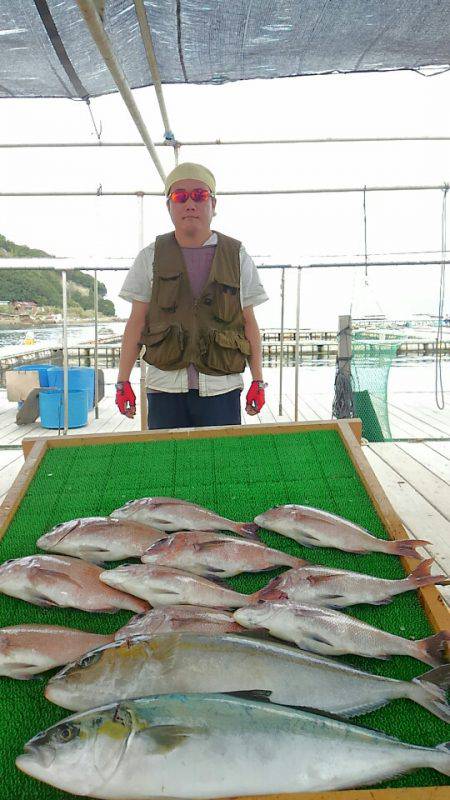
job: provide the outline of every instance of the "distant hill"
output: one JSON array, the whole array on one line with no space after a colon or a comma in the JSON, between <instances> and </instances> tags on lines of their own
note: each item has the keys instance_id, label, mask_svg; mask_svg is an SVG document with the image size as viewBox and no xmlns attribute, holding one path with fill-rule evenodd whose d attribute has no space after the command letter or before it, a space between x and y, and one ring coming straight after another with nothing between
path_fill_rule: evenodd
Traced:
<instances>
[{"instance_id":1,"label":"distant hill","mask_svg":"<svg viewBox=\"0 0 450 800\"><path fill-rule=\"evenodd\" d=\"M62 284L60 271L42 270L27 270L23 269L13 270L0 269L0 300L8 300L35 301L40 306L50 306L58 309L62 308ZM75 309L79 307L84 310L94 309L94 281L93 277L78 270L68 272L68 305ZM55 257L43 251L16 244L0 234L0 265L2 257L45 257L52 258ZM107 290L103 283L98 282L99 306L99 312L109 316L115 316L115 308L113 303L105 297Z\"/></svg>"}]
</instances>

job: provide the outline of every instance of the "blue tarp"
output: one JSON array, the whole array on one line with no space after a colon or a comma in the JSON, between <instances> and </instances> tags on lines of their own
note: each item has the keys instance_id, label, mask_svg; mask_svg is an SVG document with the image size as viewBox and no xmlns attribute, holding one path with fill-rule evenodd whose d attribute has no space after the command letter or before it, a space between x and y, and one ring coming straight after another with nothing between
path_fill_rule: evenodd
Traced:
<instances>
[{"instance_id":1,"label":"blue tarp","mask_svg":"<svg viewBox=\"0 0 450 800\"><path fill-rule=\"evenodd\" d=\"M447 69L450 61L450 2L439 0L257 0L146 0L145 5L163 83L209 83L341 72L357 72L402 69ZM75 0L0 0L0 97L88 97L114 92L116 88L89 32ZM130 85L134 88L152 85L133 0L107 0L97 5L104 6L104 26Z\"/></svg>"}]
</instances>

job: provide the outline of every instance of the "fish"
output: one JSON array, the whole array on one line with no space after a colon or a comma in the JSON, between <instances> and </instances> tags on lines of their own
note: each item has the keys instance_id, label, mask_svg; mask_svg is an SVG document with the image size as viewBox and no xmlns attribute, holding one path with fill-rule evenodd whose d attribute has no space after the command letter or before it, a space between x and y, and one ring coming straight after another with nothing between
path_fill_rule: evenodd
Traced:
<instances>
[{"instance_id":1,"label":"fish","mask_svg":"<svg viewBox=\"0 0 450 800\"><path fill-rule=\"evenodd\" d=\"M69 607L92 612L114 612L122 608L140 613L149 610L148 604L131 595L112 589L99 580L101 568L85 561L67 556L53 555L33 555L7 561L0 565L0 592L43 607Z\"/></svg>"},{"instance_id":2,"label":"fish","mask_svg":"<svg viewBox=\"0 0 450 800\"><path fill-rule=\"evenodd\" d=\"M450 707L446 700L446 689L450 684L450 664L440 667L410 681L405 681L369 674L334 660L310 654L280 642L256 639L244 635L228 634L211 635L180 632L138 636L101 646L68 664L48 681L45 691L48 700L70 710L84 710L119 700L153 694L248 691L258 687L270 701L279 704L305 707L347 717L355 716L382 706L397 698L409 698L445 721L450 723Z\"/></svg>"},{"instance_id":3,"label":"fish","mask_svg":"<svg viewBox=\"0 0 450 800\"><path fill-rule=\"evenodd\" d=\"M26 680L37 674L79 659L86 652L113 641L113 637L60 626L35 624L0 628L0 675L20 680Z\"/></svg>"},{"instance_id":4,"label":"fish","mask_svg":"<svg viewBox=\"0 0 450 800\"><path fill-rule=\"evenodd\" d=\"M220 607L227 608L243 606L248 602L252 602L252 596L236 592L216 579L214 581L173 568L143 564L134 564L105 571L100 574L100 580L112 587L119 588L146 600L153 606L158 606L182 604L203 605L210 607Z\"/></svg>"},{"instance_id":5,"label":"fish","mask_svg":"<svg viewBox=\"0 0 450 800\"><path fill-rule=\"evenodd\" d=\"M101 563L109 561L115 561L131 557L139 557L155 542L161 539L165 535L160 531L132 521L127 522L121 520L104 517L88 517L71 520L58 525L37 540L37 546L43 550L78 557L94 563Z\"/></svg>"},{"instance_id":6,"label":"fish","mask_svg":"<svg viewBox=\"0 0 450 800\"><path fill-rule=\"evenodd\" d=\"M235 620L241 625L250 629L267 629L274 637L293 642L301 649L324 655L354 654L381 659L386 659L393 655L407 655L432 666L438 666L445 662L446 645L450 640L450 631L444 631L420 640L410 640L376 628L348 615L332 609L298 604L290 602L267 602L261 601L255 605L238 609L234 614Z\"/></svg>"},{"instance_id":7,"label":"fish","mask_svg":"<svg viewBox=\"0 0 450 800\"><path fill-rule=\"evenodd\" d=\"M431 544L429 541L416 539L394 540L386 540L378 538L365 529L339 516L311 507L292 504L274 507L255 517L255 523L261 527L291 538L308 547L333 547L344 551L357 553L382 552L417 559L421 559L415 549Z\"/></svg>"},{"instance_id":8,"label":"fish","mask_svg":"<svg viewBox=\"0 0 450 800\"><path fill-rule=\"evenodd\" d=\"M299 709L267 703L253 696L240 697L224 694L172 694L127 700L72 715L33 737L16 760L16 767L28 775L66 792L110 800L145 800L151 798L178 800L202 799L335 790L376 784L390 777L424 767L432 768L445 775L450 775L450 742L431 747L413 745L379 732Z\"/></svg>"},{"instance_id":9,"label":"fish","mask_svg":"<svg viewBox=\"0 0 450 800\"><path fill-rule=\"evenodd\" d=\"M210 634L248 632L234 620L232 613L219 608L212 608L190 605L177 605L173 606L164 606L153 609L145 614L136 615L124 626L115 633L115 640L132 636L175 631L180 631Z\"/></svg>"},{"instance_id":10,"label":"fish","mask_svg":"<svg viewBox=\"0 0 450 800\"><path fill-rule=\"evenodd\" d=\"M141 557L141 562L169 566L185 570L206 577L212 576L229 577L245 572L254 572L271 570L278 566L298 567L307 562L286 553L267 547L262 543L236 538L227 534L199 531L187 531L172 534L151 545Z\"/></svg>"},{"instance_id":11,"label":"fish","mask_svg":"<svg viewBox=\"0 0 450 800\"><path fill-rule=\"evenodd\" d=\"M433 559L429 559L420 563L405 579L389 580L354 572L310 564L289 570L271 581L258 594L260 600L270 601L289 600L294 602L334 608L340 608L363 603L382 605L391 602L395 595L429 585L449 585L450 581L445 575L430 575L430 569Z\"/></svg>"},{"instance_id":12,"label":"fish","mask_svg":"<svg viewBox=\"0 0 450 800\"><path fill-rule=\"evenodd\" d=\"M166 497L149 497L130 501L123 506L111 512L110 516L117 519L132 520L146 524L163 531L201 530L205 531L220 530L228 530L246 538L255 539L258 526L253 523L236 522L218 515L210 510L184 500Z\"/></svg>"}]
</instances>

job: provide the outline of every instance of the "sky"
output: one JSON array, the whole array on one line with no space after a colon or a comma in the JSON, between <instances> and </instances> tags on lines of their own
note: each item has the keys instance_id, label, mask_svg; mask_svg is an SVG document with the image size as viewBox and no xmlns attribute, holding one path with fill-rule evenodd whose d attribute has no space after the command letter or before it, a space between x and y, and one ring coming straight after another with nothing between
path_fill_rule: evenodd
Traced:
<instances>
[{"instance_id":1,"label":"sky","mask_svg":"<svg viewBox=\"0 0 450 800\"><path fill-rule=\"evenodd\" d=\"M171 127L177 139L191 140L438 135L450 136L449 96L450 72L427 77L411 71L319 76L233 83L217 86L165 86L164 91ZM204 162L215 174L218 190L353 187L389 185L450 184L450 142L270 145L258 146L182 147L179 160ZM328 255L346 261L364 253L363 191L352 194L219 197L214 227L242 241L257 263L291 264L319 262ZM138 202L136 198L0 198L0 233L13 240L60 256L133 259L139 250ZM367 282L361 269L304 270L301 287L301 327L336 328L338 314L384 313L389 317L409 317L415 313L437 313L440 267L370 268ZM97 191L160 191L163 185L145 148L0 150L1 191ZM368 254L374 259L380 254L416 254L418 258L440 258L443 191L439 191L367 193L366 200ZM80 101L1 99L0 104L0 142L61 141L96 142L96 137L86 105ZM119 96L113 95L92 100L91 107L104 141L139 141L137 132ZM162 197L144 199L144 242L172 228ZM279 326L280 272L261 271L262 278L271 300L257 312L264 326ZM153 140L161 141L164 131L153 88L133 92ZM125 273L105 273L102 277L119 314L127 316L130 305L117 297ZM286 325L295 325L295 273L288 273ZM157 150L167 172L175 165L171 149ZM447 279L445 310L450 313L450 283Z\"/></svg>"}]
</instances>

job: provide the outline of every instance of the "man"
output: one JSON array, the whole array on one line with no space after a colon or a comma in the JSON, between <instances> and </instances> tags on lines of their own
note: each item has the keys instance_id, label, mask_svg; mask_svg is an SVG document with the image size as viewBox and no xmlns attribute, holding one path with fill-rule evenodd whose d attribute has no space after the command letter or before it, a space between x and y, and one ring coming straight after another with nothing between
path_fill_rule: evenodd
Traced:
<instances>
[{"instance_id":1,"label":"man","mask_svg":"<svg viewBox=\"0 0 450 800\"><path fill-rule=\"evenodd\" d=\"M265 403L260 333L252 307L268 300L253 262L240 242L211 230L210 226L216 205L214 175L202 165L182 162L168 175L165 186L167 207L176 231L161 236L139 253L124 282L120 296L132 302L132 311L124 331L115 401L123 415L134 417L137 401L128 379L142 344L146 347L149 429L229 425L241 423L240 394L244 384L241 375L248 361L253 380L246 398L246 410L249 415L257 414Z\"/></svg>"}]
</instances>

